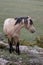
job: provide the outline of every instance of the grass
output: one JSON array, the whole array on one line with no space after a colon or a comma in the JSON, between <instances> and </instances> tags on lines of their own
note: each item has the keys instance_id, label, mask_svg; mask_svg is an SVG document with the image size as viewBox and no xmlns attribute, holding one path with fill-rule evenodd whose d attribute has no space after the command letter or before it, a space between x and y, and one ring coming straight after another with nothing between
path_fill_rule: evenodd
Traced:
<instances>
[{"instance_id":1,"label":"grass","mask_svg":"<svg viewBox=\"0 0 43 65\"><path fill-rule=\"evenodd\" d=\"M33 41L37 36L42 35L43 35L43 0L0 0L0 32L3 33L2 26L3 28L3 23L6 18L12 17L16 17L19 16L17 17L22 16L28 16L28 15L32 17L35 27L37 31L37 33L32 34L26 30L24 29L21 30L21 34L20 38L28 41L29 39L29 41Z\"/></svg>"}]
</instances>

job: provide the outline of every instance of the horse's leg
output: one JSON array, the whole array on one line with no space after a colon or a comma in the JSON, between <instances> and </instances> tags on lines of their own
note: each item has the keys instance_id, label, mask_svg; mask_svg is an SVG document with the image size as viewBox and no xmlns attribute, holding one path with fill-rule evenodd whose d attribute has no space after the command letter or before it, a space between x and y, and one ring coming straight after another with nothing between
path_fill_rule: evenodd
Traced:
<instances>
[{"instance_id":1,"label":"horse's leg","mask_svg":"<svg viewBox=\"0 0 43 65\"><path fill-rule=\"evenodd\" d=\"M18 41L16 47L16 52L17 52L19 56L20 54L19 43Z\"/></svg>"},{"instance_id":2,"label":"horse's leg","mask_svg":"<svg viewBox=\"0 0 43 65\"><path fill-rule=\"evenodd\" d=\"M14 50L12 46L13 44L13 38L11 38L11 42L8 38L9 48L10 46L9 51L11 54L13 50Z\"/></svg>"}]
</instances>

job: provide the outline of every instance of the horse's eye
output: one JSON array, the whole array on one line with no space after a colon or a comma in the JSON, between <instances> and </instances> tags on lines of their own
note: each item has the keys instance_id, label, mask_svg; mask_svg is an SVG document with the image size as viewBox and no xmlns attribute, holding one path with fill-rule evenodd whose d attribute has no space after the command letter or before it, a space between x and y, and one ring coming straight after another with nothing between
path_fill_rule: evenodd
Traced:
<instances>
[{"instance_id":1,"label":"horse's eye","mask_svg":"<svg viewBox=\"0 0 43 65\"><path fill-rule=\"evenodd\" d=\"M30 18L30 25L34 24L33 23L33 22Z\"/></svg>"}]
</instances>

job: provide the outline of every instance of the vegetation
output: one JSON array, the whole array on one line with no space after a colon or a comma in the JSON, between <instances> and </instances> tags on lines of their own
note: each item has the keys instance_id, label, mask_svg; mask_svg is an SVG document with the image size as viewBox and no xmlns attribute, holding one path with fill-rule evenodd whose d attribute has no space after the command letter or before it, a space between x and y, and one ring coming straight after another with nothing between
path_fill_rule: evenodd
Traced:
<instances>
[{"instance_id":1,"label":"vegetation","mask_svg":"<svg viewBox=\"0 0 43 65\"><path fill-rule=\"evenodd\" d=\"M38 36L36 39L36 44L41 47L43 48L43 36Z\"/></svg>"}]
</instances>

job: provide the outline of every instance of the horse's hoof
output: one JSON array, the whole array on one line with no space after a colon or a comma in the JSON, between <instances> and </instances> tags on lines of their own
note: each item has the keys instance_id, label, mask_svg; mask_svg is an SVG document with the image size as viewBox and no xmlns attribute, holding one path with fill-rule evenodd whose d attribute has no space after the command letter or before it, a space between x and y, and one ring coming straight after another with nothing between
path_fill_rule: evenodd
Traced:
<instances>
[{"instance_id":1,"label":"horse's hoof","mask_svg":"<svg viewBox=\"0 0 43 65\"><path fill-rule=\"evenodd\" d=\"M9 53L12 53L12 51L13 50L9 49Z\"/></svg>"}]
</instances>

